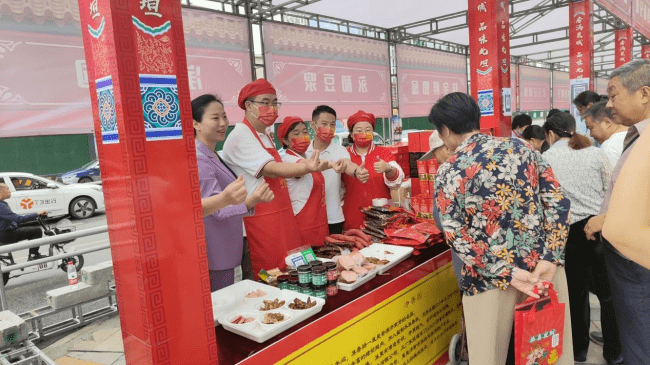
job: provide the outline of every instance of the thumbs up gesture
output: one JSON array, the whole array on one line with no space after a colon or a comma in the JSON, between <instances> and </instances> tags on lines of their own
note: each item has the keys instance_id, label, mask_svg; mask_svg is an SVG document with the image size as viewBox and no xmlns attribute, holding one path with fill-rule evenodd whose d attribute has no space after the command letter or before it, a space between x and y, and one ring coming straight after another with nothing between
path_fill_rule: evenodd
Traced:
<instances>
[{"instance_id":1,"label":"thumbs up gesture","mask_svg":"<svg viewBox=\"0 0 650 365\"><path fill-rule=\"evenodd\" d=\"M365 184L369 179L369 173L367 169L366 169L364 165L360 165L356 170L356 176L359 181Z\"/></svg>"},{"instance_id":2,"label":"thumbs up gesture","mask_svg":"<svg viewBox=\"0 0 650 365\"><path fill-rule=\"evenodd\" d=\"M383 161L380 157L376 157L378 161L374 163L374 169L376 173L381 174L385 173L391 170L392 168L388 162Z\"/></svg>"}]
</instances>

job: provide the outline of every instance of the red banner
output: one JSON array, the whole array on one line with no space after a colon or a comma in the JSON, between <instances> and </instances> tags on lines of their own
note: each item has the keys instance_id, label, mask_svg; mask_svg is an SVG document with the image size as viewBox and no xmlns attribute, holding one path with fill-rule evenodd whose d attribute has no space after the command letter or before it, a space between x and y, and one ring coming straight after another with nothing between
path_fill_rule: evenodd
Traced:
<instances>
[{"instance_id":1,"label":"red banner","mask_svg":"<svg viewBox=\"0 0 650 365\"><path fill-rule=\"evenodd\" d=\"M596 0L599 4L628 25L632 25L632 4L633 0ZM635 0L633 1L639 1Z\"/></svg>"},{"instance_id":2,"label":"red banner","mask_svg":"<svg viewBox=\"0 0 650 365\"><path fill-rule=\"evenodd\" d=\"M650 38L650 0L634 0L633 7L633 22L634 28L645 36L645 37Z\"/></svg>"},{"instance_id":3,"label":"red banner","mask_svg":"<svg viewBox=\"0 0 650 365\"><path fill-rule=\"evenodd\" d=\"M582 79L584 78L592 79L593 45L592 23L591 18L592 3L591 0L584 0L571 2L569 6L570 18L569 34L570 42L570 79Z\"/></svg>"},{"instance_id":4,"label":"red banner","mask_svg":"<svg viewBox=\"0 0 650 365\"><path fill-rule=\"evenodd\" d=\"M397 45L396 50L399 98L399 111L401 117L419 117L428 115L431 107L439 98L451 92L467 92L467 61L466 56L404 45Z\"/></svg>"},{"instance_id":5,"label":"red banner","mask_svg":"<svg viewBox=\"0 0 650 365\"><path fill-rule=\"evenodd\" d=\"M342 120L359 110L371 112L377 117L390 117L390 79L388 57L388 48L385 42L286 25L267 23L264 27L264 36L267 73L267 79L274 84L278 93L278 100L283 103L280 116L295 115L309 121L313 110L317 105L326 104L334 108Z\"/></svg>"},{"instance_id":6,"label":"red banner","mask_svg":"<svg viewBox=\"0 0 650 365\"><path fill-rule=\"evenodd\" d=\"M569 73L565 72L553 71L552 75L553 79L553 108L567 110L571 108L570 88Z\"/></svg>"},{"instance_id":7,"label":"red banner","mask_svg":"<svg viewBox=\"0 0 650 365\"><path fill-rule=\"evenodd\" d=\"M644 59L650 59L650 45L642 45L641 52L641 58Z\"/></svg>"},{"instance_id":8,"label":"red banner","mask_svg":"<svg viewBox=\"0 0 650 365\"><path fill-rule=\"evenodd\" d=\"M92 113L88 90L88 78L79 22L79 13L64 13L50 9L51 3L44 3L42 8L34 9L25 4L11 7L12 14L0 18L0 26L3 36L0 42L2 77L0 81L0 137L93 133ZM183 18L189 78L192 98L205 93L216 94L223 98L227 113L233 123L244 116L236 101L240 87L251 81L247 23L243 18L183 8ZM48 11L53 12L54 21L45 16ZM38 24L27 24L24 18L30 18ZM68 0L73 6L77 7L76 1Z\"/></svg>"},{"instance_id":9,"label":"red banner","mask_svg":"<svg viewBox=\"0 0 650 365\"><path fill-rule=\"evenodd\" d=\"M615 29L615 67L617 68L623 65L631 60L632 49L633 33L633 29L628 27L623 29Z\"/></svg>"},{"instance_id":10,"label":"red banner","mask_svg":"<svg viewBox=\"0 0 650 365\"><path fill-rule=\"evenodd\" d=\"M547 69L538 68L526 66L520 66L519 69L520 107L521 111L546 110L550 109L551 102L550 93L551 71Z\"/></svg>"}]
</instances>

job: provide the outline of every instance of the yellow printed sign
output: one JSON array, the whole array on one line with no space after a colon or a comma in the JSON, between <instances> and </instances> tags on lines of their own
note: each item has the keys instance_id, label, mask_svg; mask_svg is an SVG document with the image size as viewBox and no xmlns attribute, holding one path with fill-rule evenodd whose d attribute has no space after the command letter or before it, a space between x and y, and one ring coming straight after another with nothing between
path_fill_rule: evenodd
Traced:
<instances>
[{"instance_id":1,"label":"yellow printed sign","mask_svg":"<svg viewBox=\"0 0 650 365\"><path fill-rule=\"evenodd\" d=\"M303 347L282 360L277 364L298 363L303 364L346 365L358 364L371 365L431 365L447 353L451 337L460 332L461 298L451 264L449 263L389 298Z\"/></svg>"}]
</instances>

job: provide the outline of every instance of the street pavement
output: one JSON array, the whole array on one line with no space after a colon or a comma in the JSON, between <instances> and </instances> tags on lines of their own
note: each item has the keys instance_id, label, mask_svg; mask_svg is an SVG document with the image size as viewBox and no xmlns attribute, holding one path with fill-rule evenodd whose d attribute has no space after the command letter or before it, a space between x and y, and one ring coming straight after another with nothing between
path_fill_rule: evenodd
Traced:
<instances>
[{"instance_id":1,"label":"street pavement","mask_svg":"<svg viewBox=\"0 0 650 365\"><path fill-rule=\"evenodd\" d=\"M17 277L11 277L6 286L6 292L9 310L17 314L38 308L46 306L45 292L67 285L67 274L58 268L53 269L36 272ZM108 239L108 232L97 235L82 237L66 245L65 249L69 252L74 249L84 249L107 243ZM71 220L77 231L99 226L106 225L106 217L104 213L99 213L93 217L83 220ZM84 254L85 266L111 260L110 249ZM43 320L43 325L46 326L72 317L70 311L53 315ZM103 300L82 306L84 312L103 307L108 305L108 300ZM13 252L16 263L21 263L27 260L28 250ZM47 253L48 247L43 245L40 252Z\"/></svg>"}]
</instances>

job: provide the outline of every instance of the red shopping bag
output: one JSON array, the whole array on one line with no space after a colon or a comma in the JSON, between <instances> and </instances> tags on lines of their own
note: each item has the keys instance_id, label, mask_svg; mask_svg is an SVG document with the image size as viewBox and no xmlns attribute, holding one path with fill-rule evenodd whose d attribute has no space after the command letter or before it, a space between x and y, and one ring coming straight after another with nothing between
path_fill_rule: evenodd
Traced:
<instances>
[{"instance_id":1,"label":"red shopping bag","mask_svg":"<svg viewBox=\"0 0 650 365\"><path fill-rule=\"evenodd\" d=\"M515 351L516 365L550 365L556 363L562 355L563 351L565 304L558 302L557 294L549 282L548 295L537 299L531 297L515 307Z\"/></svg>"}]
</instances>

